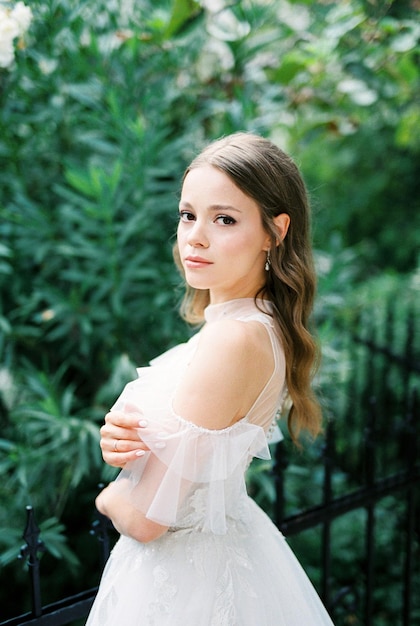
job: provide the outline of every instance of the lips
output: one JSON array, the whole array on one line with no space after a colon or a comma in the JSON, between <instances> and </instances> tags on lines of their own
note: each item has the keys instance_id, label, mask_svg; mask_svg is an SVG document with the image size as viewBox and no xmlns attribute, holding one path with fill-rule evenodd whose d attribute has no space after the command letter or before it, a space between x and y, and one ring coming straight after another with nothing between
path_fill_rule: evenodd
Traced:
<instances>
[{"instance_id":1,"label":"lips","mask_svg":"<svg viewBox=\"0 0 420 626\"><path fill-rule=\"evenodd\" d=\"M192 269L196 268L207 267L212 264L212 262L208 260L198 256L189 256L184 259L184 265L189 268Z\"/></svg>"}]
</instances>

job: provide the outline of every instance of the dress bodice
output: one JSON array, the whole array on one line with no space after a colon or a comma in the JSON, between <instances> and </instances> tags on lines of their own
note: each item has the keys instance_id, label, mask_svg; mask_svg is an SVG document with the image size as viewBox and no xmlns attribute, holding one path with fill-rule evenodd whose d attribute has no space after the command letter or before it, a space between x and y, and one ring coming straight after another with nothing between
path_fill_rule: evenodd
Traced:
<instances>
[{"instance_id":1,"label":"dress bodice","mask_svg":"<svg viewBox=\"0 0 420 626\"><path fill-rule=\"evenodd\" d=\"M175 347L153 360L149 367L138 369L139 378L127 385L113 408L132 411L136 406L148 425L139 430L140 437L151 451L124 469L120 476L129 482L132 502L152 520L173 527L192 525L218 534L227 532L230 520L245 516L242 505L246 494L244 475L252 457L270 458L266 437L280 405L284 387L285 365L283 351L274 323L269 302L261 301L256 305L253 299L240 299L208 306L205 312L206 325L222 319L233 319L244 322L255 321L262 323L267 330L272 345L274 366L270 377L248 413L240 420L227 428L215 430L198 426L174 412L172 403L175 392L197 347L199 332L186 343ZM147 475L150 486L150 475L156 475L153 489L142 490L142 478Z\"/></svg>"}]
</instances>

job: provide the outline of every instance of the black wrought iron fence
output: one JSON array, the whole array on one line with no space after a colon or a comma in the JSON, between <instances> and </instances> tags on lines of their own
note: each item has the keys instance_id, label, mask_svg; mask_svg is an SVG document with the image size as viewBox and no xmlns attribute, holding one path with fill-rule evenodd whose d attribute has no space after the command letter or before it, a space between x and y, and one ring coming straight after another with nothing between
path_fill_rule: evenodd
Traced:
<instances>
[{"instance_id":1,"label":"black wrought iron fence","mask_svg":"<svg viewBox=\"0 0 420 626\"><path fill-rule=\"evenodd\" d=\"M322 494L320 503L288 517L284 512L288 462L281 446L277 448L274 474L277 488L275 517L278 526L289 538L311 528L320 527L320 569L319 592L337 624L412 626L420 623L420 559L419 548L420 526L420 465L418 439L420 363L414 309L410 310L396 337L393 303L390 303L376 337L377 318L370 312L361 317L349 345L352 373L349 380L344 411L328 422L322 456L323 471ZM337 563L332 531L336 522L355 511L364 511L364 525L355 531L365 539L358 574L346 580L345 576L339 577L331 562ZM384 502L390 502L394 528L393 536L400 539L393 552L394 580L384 584L383 565L377 544L383 530L377 514ZM354 487L337 496L334 487L334 475L337 470L344 471ZM379 584L387 586L392 612L387 616L386 602L381 602ZM356 444L350 439L353 431L359 432ZM403 349L398 353L394 345L402 345Z\"/></svg>"},{"instance_id":2,"label":"black wrought iron fence","mask_svg":"<svg viewBox=\"0 0 420 626\"><path fill-rule=\"evenodd\" d=\"M59 626L72 623L76 620L82 619L87 617L97 591L97 587L87 590L46 606L42 607L41 592L40 553L44 552L44 545L41 539L40 531L36 521L33 508L29 506L26 508L27 518L23 538L25 542L18 558L26 559L28 565L31 590L31 598L32 610L28 612L2 622L0 626L17 626L22 625L45 626ZM96 536L99 541L100 549L100 561L103 567L110 553L110 534L112 526L107 518L99 514L92 525L91 534Z\"/></svg>"},{"instance_id":3,"label":"black wrought iron fence","mask_svg":"<svg viewBox=\"0 0 420 626\"><path fill-rule=\"evenodd\" d=\"M317 504L291 514L285 513L289 460L286 446L281 443L276 446L273 472L277 493L274 515L278 527L291 540L311 529L320 529L319 591L337 626L391 624L395 626L413 626L420 623L420 606L415 604L414 585L420 581L419 561L420 509L419 495L420 465L418 454L418 435L420 363L414 345L414 316L410 313L406 326L405 349L402 353L392 350L393 314L389 311L382 340L372 337L372 330L365 320L361 320L350 346L353 371L347 392L348 402L340 418L328 420L320 462L323 470L321 497ZM32 611L2 622L0 626L32 625L37 626L61 626L86 618L96 592L95 588L43 607L41 602L39 557L43 547L32 509L28 507L24 546L20 557L27 559L32 590ZM386 621L386 611L378 601L378 580L382 578L380 551L377 546L382 530L378 518L380 507L391 498L396 511L395 530L401 539L394 551L395 561L392 621ZM363 523L356 527L357 536L363 538L362 555L358 557L358 575L340 576L336 572L338 560L334 545L335 525L347 515L364 511ZM109 523L100 515L94 524L93 532L100 540L102 564L109 554ZM348 479L345 492L337 492L335 481L336 473L344 471ZM346 442L347 434L354 431L360 434L356 442Z\"/></svg>"},{"instance_id":4,"label":"black wrought iron fence","mask_svg":"<svg viewBox=\"0 0 420 626\"><path fill-rule=\"evenodd\" d=\"M397 556L401 561L401 578L402 584L398 622L384 622L406 626L414 626L412 619L412 601L414 594L415 555L419 553L419 538L420 528L418 516L419 508L418 492L420 481L420 467L417 454L417 430L413 416L418 413L418 397L414 393L407 409L402 435L406 452L404 464L397 472L379 478L375 476L375 454L378 444L375 438L376 407L372 400L361 451L367 460L364 484L358 488L337 498L332 496L332 480L337 452L334 440L334 422L328 423L323 461L324 465L323 496L319 505L288 517L283 517L280 506L276 522L285 536L289 537L321 525L320 594L332 617L342 615L342 621L336 624L354 623L366 626L377 626L374 596L375 588L375 551L376 533L380 532L375 517L375 510L379 503L386 498L392 496L405 504L405 511L401 530L405 535L403 553ZM360 573L363 577L363 594L360 593L360 585L355 585L353 581L343 587L333 583L334 572L331 564L334 548L331 538L331 529L336 519L362 508L366 513L365 529L360 529L365 539L364 567ZM278 496L277 503L281 502L286 472L276 469ZM277 448L276 460L281 469L286 466L281 447ZM417 585L419 580L419 565L417 561Z\"/></svg>"}]
</instances>

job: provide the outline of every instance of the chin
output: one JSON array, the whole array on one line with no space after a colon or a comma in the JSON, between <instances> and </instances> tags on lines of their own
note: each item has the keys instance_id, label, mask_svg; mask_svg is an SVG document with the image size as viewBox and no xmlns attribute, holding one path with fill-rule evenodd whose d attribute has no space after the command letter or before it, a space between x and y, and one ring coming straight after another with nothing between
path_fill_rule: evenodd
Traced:
<instances>
[{"instance_id":1,"label":"chin","mask_svg":"<svg viewBox=\"0 0 420 626\"><path fill-rule=\"evenodd\" d=\"M202 290L206 290L210 288L212 287L210 286L208 281L204 280L202 278L186 273L185 276L185 280L189 287L196 289Z\"/></svg>"},{"instance_id":2,"label":"chin","mask_svg":"<svg viewBox=\"0 0 420 626\"><path fill-rule=\"evenodd\" d=\"M193 281L195 280L189 281L191 280L186 279L186 281L189 287L197 290L206 291L210 289L212 288L206 283L201 282L203 281Z\"/></svg>"}]
</instances>

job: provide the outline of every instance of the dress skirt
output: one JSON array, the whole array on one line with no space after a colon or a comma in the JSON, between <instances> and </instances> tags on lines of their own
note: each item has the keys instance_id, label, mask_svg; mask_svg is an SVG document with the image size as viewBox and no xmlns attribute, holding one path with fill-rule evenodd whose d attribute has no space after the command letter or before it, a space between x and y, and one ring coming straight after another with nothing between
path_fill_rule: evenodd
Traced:
<instances>
[{"instance_id":1,"label":"dress skirt","mask_svg":"<svg viewBox=\"0 0 420 626\"><path fill-rule=\"evenodd\" d=\"M226 533L222 535L185 528L170 530L160 538L147 544L142 544L128 537L121 537L114 548L105 569L100 589L86 626L332 626L332 622L307 576L282 535L268 517L250 498L248 502L250 512L246 524L233 520Z\"/></svg>"}]
</instances>

